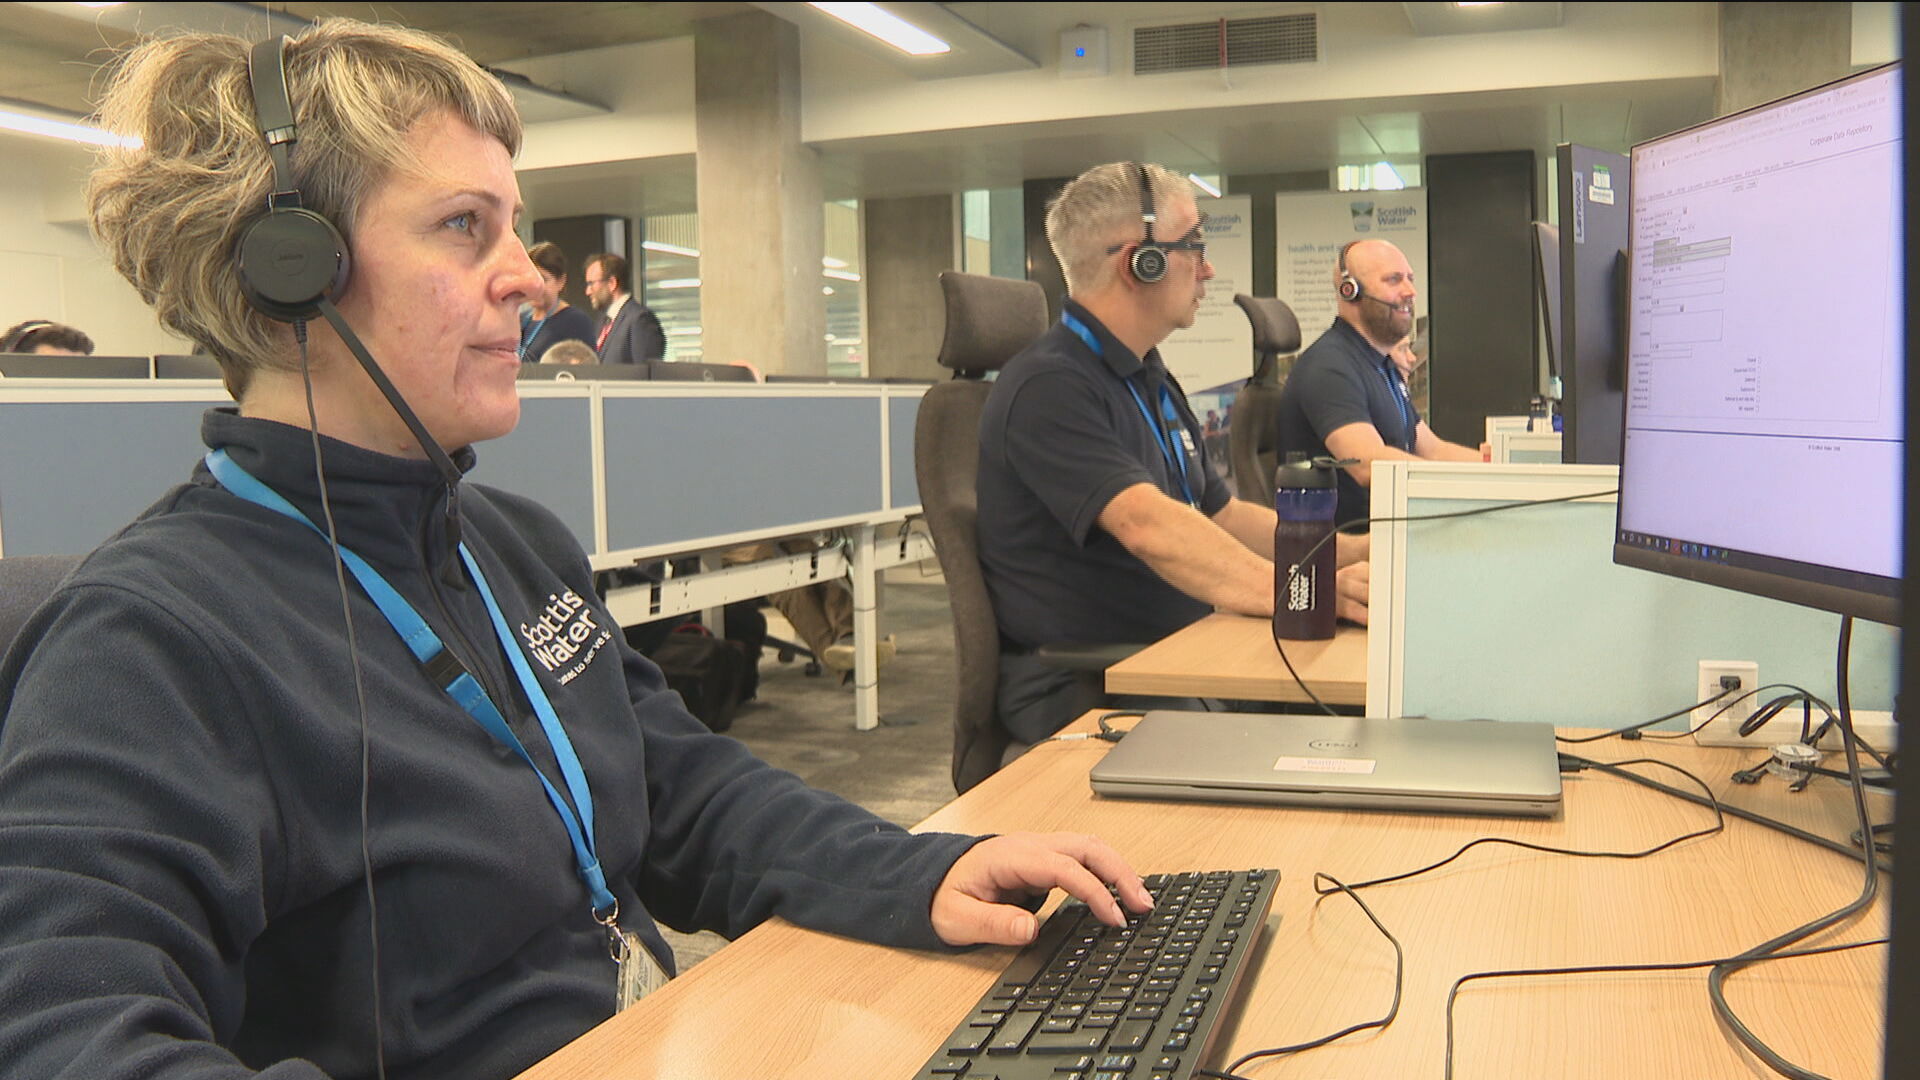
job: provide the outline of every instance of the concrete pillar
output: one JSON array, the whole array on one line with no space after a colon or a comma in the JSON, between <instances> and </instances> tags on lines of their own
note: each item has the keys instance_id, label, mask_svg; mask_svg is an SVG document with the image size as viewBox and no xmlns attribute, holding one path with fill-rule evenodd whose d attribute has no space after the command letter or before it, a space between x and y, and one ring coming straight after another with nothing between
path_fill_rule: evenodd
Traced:
<instances>
[{"instance_id":1,"label":"concrete pillar","mask_svg":"<svg viewBox=\"0 0 1920 1080\"><path fill-rule=\"evenodd\" d=\"M1725 2L1720 4L1720 76L1716 99L1716 115L1726 115L1842 77L1852 71L1852 5L1847 3L1791 2Z\"/></svg>"},{"instance_id":2,"label":"concrete pillar","mask_svg":"<svg viewBox=\"0 0 1920 1080\"><path fill-rule=\"evenodd\" d=\"M751 11L695 23L695 102L703 357L707 362L749 361L765 372L825 374L825 311L821 286L823 203L817 154L800 141L800 71L798 31L792 23L765 12Z\"/></svg>"},{"instance_id":3,"label":"concrete pillar","mask_svg":"<svg viewBox=\"0 0 1920 1080\"><path fill-rule=\"evenodd\" d=\"M955 198L949 195L864 200L864 264L868 374L873 377L944 379L945 374L936 361L944 330L944 298L937 279L940 271L957 268Z\"/></svg>"}]
</instances>

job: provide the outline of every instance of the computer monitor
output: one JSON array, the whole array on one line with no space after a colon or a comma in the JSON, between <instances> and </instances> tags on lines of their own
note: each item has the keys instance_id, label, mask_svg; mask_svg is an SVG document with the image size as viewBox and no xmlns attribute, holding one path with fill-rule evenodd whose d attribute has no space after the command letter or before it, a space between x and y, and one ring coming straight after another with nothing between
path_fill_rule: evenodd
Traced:
<instances>
[{"instance_id":1,"label":"computer monitor","mask_svg":"<svg viewBox=\"0 0 1920 1080\"><path fill-rule=\"evenodd\" d=\"M651 361L647 365L652 371L652 378L657 381L756 382L753 371L740 365L685 362Z\"/></svg>"},{"instance_id":2,"label":"computer monitor","mask_svg":"<svg viewBox=\"0 0 1920 1080\"><path fill-rule=\"evenodd\" d=\"M202 355L155 355L153 359L153 377L159 379L186 378L201 379L212 378L216 379L223 378L223 373L217 360L210 356Z\"/></svg>"},{"instance_id":3,"label":"computer monitor","mask_svg":"<svg viewBox=\"0 0 1920 1080\"><path fill-rule=\"evenodd\" d=\"M557 364L523 363L518 376L520 380L575 381L620 380L625 381L648 380L652 377L648 364L583 364L571 365Z\"/></svg>"},{"instance_id":4,"label":"computer monitor","mask_svg":"<svg viewBox=\"0 0 1920 1080\"><path fill-rule=\"evenodd\" d=\"M0 376L12 378L71 378L88 379L111 378L148 379L152 370L150 357L90 356L11 353L0 354Z\"/></svg>"},{"instance_id":5,"label":"computer monitor","mask_svg":"<svg viewBox=\"0 0 1920 1080\"><path fill-rule=\"evenodd\" d=\"M1893 625L1900 623L1904 426L1901 67L1896 63L1634 146L1631 157L1631 292L1625 433L1614 554L1615 562Z\"/></svg>"},{"instance_id":6,"label":"computer monitor","mask_svg":"<svg viewBox=\"0 0 1920 1080\"><path fill-rule=\"evenodd\" d=\"M1559 331L1556 350L1563 422L1562 461L1583 464L1619 464L1624 406L1625 324L1631 178L1627 156L1568 143L1556 147L1557 197L1560 232L1558 249Z\"/></svg>"}]
</instances>

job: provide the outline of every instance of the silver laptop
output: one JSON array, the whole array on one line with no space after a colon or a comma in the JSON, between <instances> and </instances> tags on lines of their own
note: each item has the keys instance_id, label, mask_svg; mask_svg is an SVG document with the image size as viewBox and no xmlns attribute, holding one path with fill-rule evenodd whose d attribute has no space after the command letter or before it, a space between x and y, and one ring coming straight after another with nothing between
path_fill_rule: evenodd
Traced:
<instances>
[{"instance_id":1,"label":"silver laptop","mask_svg":"<svg viewBox=\"0 0 1920 1080\"><path fill-rule=\"evenodd\" d=\"M1148 713L1091 771L1092 790L1105 796L1258 803L1326 808L1395 809L1551 816L1561 806L1561 783L1553 727L1537 723L1156 711Z\"/></svg>"}]
</instances>

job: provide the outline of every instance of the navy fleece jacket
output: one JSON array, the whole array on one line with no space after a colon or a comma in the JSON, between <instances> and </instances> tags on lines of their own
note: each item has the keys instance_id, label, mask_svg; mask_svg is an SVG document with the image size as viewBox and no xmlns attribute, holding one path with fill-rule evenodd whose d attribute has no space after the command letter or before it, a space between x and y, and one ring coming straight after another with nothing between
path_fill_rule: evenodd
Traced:
<instances>
[{"instance_id":1,"label":"navy fleece jacket","mask_svg":"<svg viewBox=\"0 0 1920 1080\"><path fill-rule=\"evenodd\" d=\"M361 735L332 559L318 534L219 488L204 468L100 548L36 615L0 669L0 1067L9 1079L363 1078L373 1074L373 957L361 846ZM739 742L707 732L624 639L593 592L588 561L557 519L529 500L463 483L460 532L529 653L592 785L600 857L627 924L662 958L668 953L652 922L737 935L776 913L806 926L904 946L937 947L928 916L933 889L974 837L913 835L756 760ZM386 1070L395 1079L511 1077L612 1013L615 975L559 819L533 774L432 683L358 585L347 579L371 739L370 810ZM431 466L323 440L331 500L341 537L406 597L488 690L557 787L552 755L447 536L445 487ZM322 522L307 432L216 410L204 422L204 439Z\"/></svg>"}]
</instances>

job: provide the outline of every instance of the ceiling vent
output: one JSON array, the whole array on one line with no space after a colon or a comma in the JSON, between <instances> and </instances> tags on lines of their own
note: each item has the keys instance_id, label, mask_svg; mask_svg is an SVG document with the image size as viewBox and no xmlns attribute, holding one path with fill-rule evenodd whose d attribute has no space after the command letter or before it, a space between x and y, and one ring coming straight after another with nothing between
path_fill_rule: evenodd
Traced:
<instances>
[{"instance_id":1,"label":"ceiling vent","mask_svg":"<svg viewBox=\"0 0 1920 1080\"><path fill-rule=\"evenodd\" d=\"M1313 12L1134 28L1134 74L1141 75L1266 64L1312 62L1318 60L1317 17Z\"/></svg>"}]
</instances>

